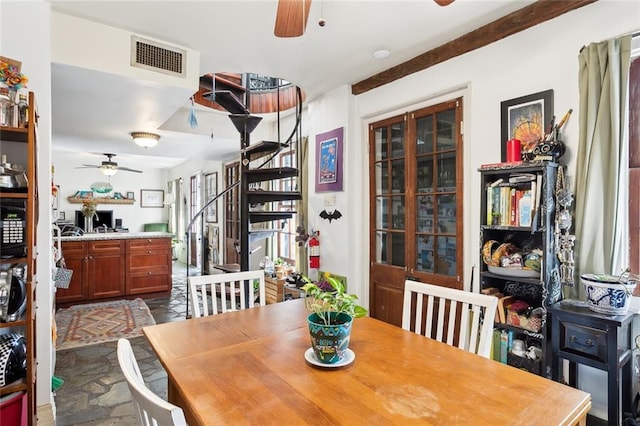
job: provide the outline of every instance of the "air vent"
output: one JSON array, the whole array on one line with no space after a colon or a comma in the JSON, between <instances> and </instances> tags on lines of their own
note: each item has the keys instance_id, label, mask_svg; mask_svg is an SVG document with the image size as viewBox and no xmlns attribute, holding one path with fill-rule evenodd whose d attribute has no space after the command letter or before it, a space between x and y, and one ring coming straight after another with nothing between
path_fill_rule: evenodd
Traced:
<instances>
[{"instance_id":1,"label":"air vent","mask_svg":"<svg viewBox=\"0 0 640 426\"><path fill-rule=\"evenodd\" d=\"M166 45L153 41L144 39L136 36L132 36L131 49L131 65L136 67L184 78L186 77L186 51L181 49Z\"/></svg>"}]
</instances>

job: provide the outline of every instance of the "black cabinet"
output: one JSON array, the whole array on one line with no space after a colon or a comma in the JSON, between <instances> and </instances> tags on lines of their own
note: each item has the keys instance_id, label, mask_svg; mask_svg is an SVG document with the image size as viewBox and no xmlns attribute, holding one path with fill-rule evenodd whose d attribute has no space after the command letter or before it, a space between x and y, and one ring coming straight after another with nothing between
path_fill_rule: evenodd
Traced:
<instances>
[{"instance_id":1,"label":"black cabinet","mask_svg":"<svg viewBox=\"0 0 640 426\"><path fill-rule=\"evenodd\" d=\"M578 373L577 364L586 365L607 372L607 400L608 424L620 425L622 412L630 412L632 394L631 371L631 324L635 313L629 313L622 315L606 315L594 312L582 303L568 300L553 305L551 309L552 321L552 378L558 381L562 379L560 359L569 360L568 383L575 388L578 384Z\"/></svg>"},{"instance_id":2,"label":"black cabinet","mask_svg":"<svg viewBox=\"0 0 640 426\"><path fill-rule=\"evenodd\" d=\"M481 175L480 280L483 294L492 294L501 299L494 332L494 359L498 360L546 377L551 377L550 352L550 318L548 314L549 307L562 298L562 287L559 279L558 262L554 246L555 200L555 187L558 164L551 162L530 162L516 165L504 163L478 169ZM523 340L527 354L516 354L511 352L510 343L514 340ZM510 262L519 263L524 263L523 269L507 267ZM508 348L500 347L501 335Z\"/></svg>"}]
</instances>

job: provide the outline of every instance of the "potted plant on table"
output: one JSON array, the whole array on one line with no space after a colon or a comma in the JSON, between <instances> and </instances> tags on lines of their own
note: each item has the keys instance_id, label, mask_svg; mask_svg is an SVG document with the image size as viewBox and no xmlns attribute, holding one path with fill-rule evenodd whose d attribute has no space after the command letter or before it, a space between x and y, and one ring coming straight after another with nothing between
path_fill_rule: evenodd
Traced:
<instances>
[{"instance_id":1,"label":"potted plant on table","mask_svg":"<svg viewBox=\"0 0 640 426\"><path fill-rule=\"evenodd\" d=\"M348 348L353 319L365 316L368 312L365 308L357 304L357 295L347 294L345 284L330 276L325 276L321 281L313 282L306 277L302 277L306 284L300 288L306 293L305 302L308 309L312 312L307 318L312 346L312 353L316 360L323 364L337 364L344 360L349 354L353 359L353 354Z\"/></svg>"}]
</instances>

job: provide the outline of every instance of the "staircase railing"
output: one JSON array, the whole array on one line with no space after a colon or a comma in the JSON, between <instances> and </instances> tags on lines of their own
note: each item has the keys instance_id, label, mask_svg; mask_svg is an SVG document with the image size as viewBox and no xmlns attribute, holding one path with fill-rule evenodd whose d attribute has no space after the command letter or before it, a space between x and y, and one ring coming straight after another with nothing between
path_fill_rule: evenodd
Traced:
<instances>
[{"instance_id":1,"label":"staircase railing","mask_svg":"<svg viewBox=\"0 0 640 426\"><path fill-rule=\"evenodd\" d=\"M191 230L198 218L201 220L201 224L203 227L203 216L208 207L209 207L221 197L240 185L240 181L237 181L225 189L210 200L193 216L186 228L185 234L186 246L186 274L185 281L187 285L186 315L189 319L189 302L190 298L188 280L190 274L189 270L190 266L190 249L191 243L190 238Z\"/></svg>"},{"instance_id":2,"label":"staircase railing","mask_svg":"<svg viewBox=\"0 0 640 426\"><path fill-rule=\"evenodd\" d=\"M189 318L189 302L190 296L189 292L188 279L190 275L190 257L191 237L192 229L195 223L200 220L202 229L204 226L204 213L210 206L220 198L241 185L242 181L241 176L239 179L213 198L205 203L203 207L192 217L187 226L185 231L186 251L186 274L187 290L186 313L187 318ZM291 133L284 142L280 144L280 148L269 156L255 169L261 169L273 161L282 149L282 147L289 147L297 134L296 142L298 142L301 136L302 110L302 92L300 88L296 86L297 106L296 104L295 124ZM242 222L241 229L240 247L241 255L241 270L248 268L249 244L248 245L249 224L248 203L244 203L248 206L241 206L241 218ZM278 142L280 139L280 98L278 95L277 121L278 131ZM301 153L296 149L297 158L296 167L299 168L300 164ZM249 189L244 187L240 198L246 200L246 193ZM241 133L242 139L249 143L249 135ZM302 177L298 175L298 184L302 185L301 181Z\"/></svg>"}]
</instances>

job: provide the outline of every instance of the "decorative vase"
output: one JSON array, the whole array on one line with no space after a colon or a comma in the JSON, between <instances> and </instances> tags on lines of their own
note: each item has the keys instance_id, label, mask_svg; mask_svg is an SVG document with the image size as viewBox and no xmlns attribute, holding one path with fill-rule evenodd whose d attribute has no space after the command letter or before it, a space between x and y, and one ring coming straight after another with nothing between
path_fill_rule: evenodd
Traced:
<instances>
[{"instance_id":1,"label":"decorative vase","mask_svg":"<svg viewBox=\"0 0 640 426\"><path fill-rule=\"evenodd\" d=\"M321 317L315 313L308 315L308 321L309 331L313 350L316 357L319 362L327 364L334 364L344 359L349 345L351 330L353 319L349 314L331 312L331 325L325 325Z\"/></svg>"},{"instance_id":2,"label":"decorative vase","mask_svg":"<svg viewBox=\"0 0 640 426\"><path fill-rule=\"evenodd\" d=\"M93 218L88 216L85 216L84 219L84 232L87 233L91 233L94 231L93 226Z\"/></svg>"}]
</instances>

